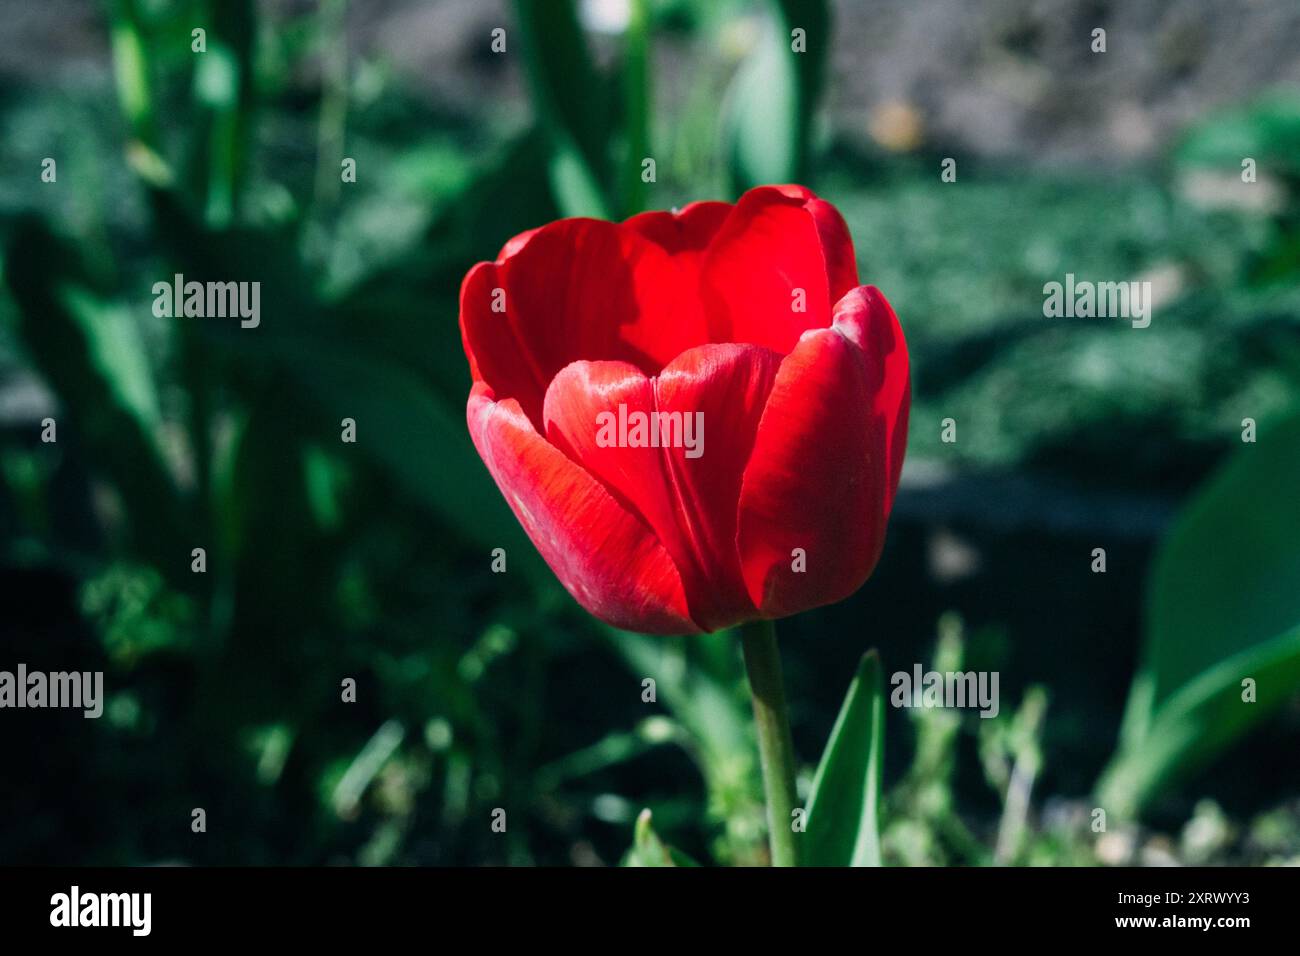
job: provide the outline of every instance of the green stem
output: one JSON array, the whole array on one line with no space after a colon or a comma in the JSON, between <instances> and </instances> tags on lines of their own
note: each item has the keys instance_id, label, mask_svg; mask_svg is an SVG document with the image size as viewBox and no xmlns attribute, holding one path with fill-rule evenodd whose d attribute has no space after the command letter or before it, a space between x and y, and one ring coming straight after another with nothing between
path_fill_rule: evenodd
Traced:
<instances>
[{"instance_id":1,"label":"green stem","mask_svg":"<svg viewBox=\"0 0 1300 956\"><path fill-rule=\"evenodd\" d=\"M797 806L795 782L795 759L774 624L766 620L747 623L741 627L741 641L752 697L767 807L772 866L798 866L797 835L792 827L793 812Z\"/></svg>"}]
</instances>

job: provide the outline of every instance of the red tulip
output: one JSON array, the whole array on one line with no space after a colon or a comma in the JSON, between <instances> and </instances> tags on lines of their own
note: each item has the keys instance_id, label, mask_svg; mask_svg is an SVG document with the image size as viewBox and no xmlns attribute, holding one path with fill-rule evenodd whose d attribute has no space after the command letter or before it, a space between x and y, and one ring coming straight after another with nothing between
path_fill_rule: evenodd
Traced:
<instances>
[{"instance_id":1,"label":"red tulip","mask_svg":"<svg viewBox=\"0 0 1300 956\"><path fill-rule=\"evenodd\" d=\"M904 454L910 388L907 351L896 315L877 288L859 285L852 241L839 211L801 186L773 186L749 190L735 205L698 201L677 213L648 212L619 224L579 218L554 222L509 240L496 261L476 264L463 282L460 305L461 332L473 379L467 414L472 441L517 517L563 585L592 615L625 629L664 634L712 631L756 618L776 618L840 600L863 584L879 558Z\"/></svg>"}]
</instances>

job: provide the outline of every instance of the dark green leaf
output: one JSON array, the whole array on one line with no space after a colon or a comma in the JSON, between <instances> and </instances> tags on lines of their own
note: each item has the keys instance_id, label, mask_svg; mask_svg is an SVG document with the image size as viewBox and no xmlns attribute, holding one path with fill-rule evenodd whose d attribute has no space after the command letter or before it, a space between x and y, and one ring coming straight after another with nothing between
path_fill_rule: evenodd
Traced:
<instances>
[{"instance_id":1,"label":"dark green leaf","mask_svg":"<svg viewBox=\"0 0 1300 956\"><path fill-rule=\"evenodd\" d=\"M75 248L34 219L23 219L14 230L5 258L7 280L18 308L18 335L34 364L64 406L67 422L60 421L60 431L69 426L85 445L90 467L103 469L121 492L131 518L134 543L145 556L174 571L184 566L193 537L187 535L188 519L159 447L159 415L153 375L131 316L103 303Z\"/></svg>"},{"instance_id":2,"label":"dark green leaf","mask_svg":"<svg viewBox=\"0 0 1300 956\"><path fill-rule=\"evenodd\" d=\"M548 134L554 151L551 164L552 186L569 215L606 215L604 192L609 186L609 154L611 131L608 84L602 81L591 59L572 0L549 0L545 4L526 0L517 0L515 7L522 40L524 63L536 113Z\"/></svg>"},{"instance_id":3,"label":"dark green leaf","mask_svg":"<svg viewBox=\"0 0 1300 956\"><path fill-rule=\"evenodd\" d=\"M510 565L549 588L555 582L501 497L471 443L462 414L451 411L423 382L399 365L358 352L303 338L281 341L267 337L266 345L326 412L329 427L335 428L345 416L357 422L356 450L372 458L405 491L468 541L486 549L505 547Z\"/></svg>"},{"instance_id":4,"label":"dark green leaf","mask_svg":"<svg viewBox=\"0 0 1300 956\"><path fill-rule=\"evenodd\" d=\"M1125 814L1136 812L1165 785L1213 758L1221 749L1283 703L1300 684L1300 513L1295 499L1300 483L1300 414L1260 433L1256 443L1244 445L1196 496L1166 538L1156 558L1149 588L1148 630L1142 668L1133 685L1122 733L1121 748L1100 786L1106 804ZM1242 701L1242 680L1254 678L1259 699L1253 703Z\"/></svg>"},{"instance_id":5,"label":"dark green leaf","mask_svg":"<svg viewBox=\"0 0 1300 956\"><path fill-rule=\"evenodd\" d=\"M808 803L803 862L811 866L881 866L878 812L883 744L883 689L879 655L873 650L863 656L833 728L814 779Z\"/></svg>"}]
</instances>

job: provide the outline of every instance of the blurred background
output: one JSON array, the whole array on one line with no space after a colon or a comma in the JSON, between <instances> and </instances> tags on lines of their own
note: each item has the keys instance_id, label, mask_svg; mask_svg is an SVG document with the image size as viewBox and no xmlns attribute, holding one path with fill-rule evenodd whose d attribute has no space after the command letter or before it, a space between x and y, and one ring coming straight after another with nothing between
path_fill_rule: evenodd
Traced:
<instances>
[{"instance_id":1,"label":"blurred background","mask_svg":"<svg viewBox=\"0 0 1300 956\"><path fill-rule=\"evenodd\" d=\"M802 181L837 205L851 225L863 280L881 286L901 317L912 355L914 402L907 466L880 569L853 599L781 624L796 747L810 776L861 653L879 647L885 669L998 670L1001 713L885 710L883 854L890 864L1300 863L1300 39L1294 1L928 0L320 0L2 0L0 21L0 669L104 670L107 701L99 721L69 710L0 712L0 863L602 865L637 861L633 821L648 806L658 835L702 863L762 863L764 825L747 695L734 636L663 640L610 632L568 600L516 525L465 435L468 377L455 314L460 278L514 234L565 214L619 217L705 198L733 199L752 183ZM261 282L261 325L154 316L152 285L184 277ZM1043 318L1043 285L1071 273L1090 281L1151 281L1153 322ZM356 443L340 442L342 418L356 420ZM507 549L508 573L491 572L496 547ZM508 811L506 833L491 831L493 809Z\"/></svg>"}]
</instances>

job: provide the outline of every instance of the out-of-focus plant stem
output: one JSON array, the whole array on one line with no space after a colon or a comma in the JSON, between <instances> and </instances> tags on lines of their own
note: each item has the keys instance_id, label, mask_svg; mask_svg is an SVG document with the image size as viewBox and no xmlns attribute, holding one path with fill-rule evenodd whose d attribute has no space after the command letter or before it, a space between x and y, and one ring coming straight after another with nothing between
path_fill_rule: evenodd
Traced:
<instances>
[{"instance_id":1,"label":"out-of-focus plant stem","mask_svg":"<svg viewBox=\"0 0 1300 956\"><path fill-rule=\"evenodd\" d=\"M650 19L648 0L632 0L630 19L626 33L623 77L625 101L625 131L626 151L623 175L623 214L628 216L641 212L646 208L647 185L643 179L642 163L649 155L649 126L651 90L649 37Z\"/></svg>"},{"instance_id":2,"label":"out-of-focus plant stem","mask_svg":"<svg viewBox=\"0 0 1300 956\"><path fill-rule=\"evenodd\" d=\"M338 197L341 186L340 168L343 158L345 133L348 109L348 60L345 21L347 0L327 0L322 7L322 95L318 126L318 146L315 188L315 202L319 210L333 203Z\"/></svg>"},{"instance_id":3,"label":"out-of-focus plant stem","mask_svg":"<svg viewBox=\"0 0 1300 956\"><path fill-rule=\"evenodd\" d=\"M994 858L995 864L1006 865L1012 863L1022 847L1026 830L1031 792L1043 762L1040 738L1048 700L1046 691L1041 687L1031 687L1027 692L1015 722L1013 743L1015 756L1004 798L1004 810L998 832Z\"/></svg>"},{"instance_id":4,"label":"out-of-focus plant stem","mask_svg":"<svg viewBox=\"0 0 1300 956\"><path fill-rule=\"evenodd\" d=\"M142 34L133 0L115 0L109 5L111 50L117 100L131 132L126 148L126 158L133 171L151 187L164 188L171 184L172 173L160 154L155 107L150 82L148 45Z\"/></svg>"},{"instance_id":5,"label":"out-of-focus plant stem","mask_svg":"<svg viewBox=\"0 0 1300 956\"><path fill-rule=\"evenodd\" d=\"M195 99L206 112L204 128L204 167L201 171L200 183L205 192L204 212L206 224L216 229L229 228L236 216L245 173L248 145L251 140L251 117L254 100L253 44L256 31L257 11L253 0L209 0L208 9L209 24L206 51L199 55L195 73Z\"/></svg>"},{"instance_id":6,"label":"out-of-focus plant stem","mask_svg":"<svg viewBox=\"0 0 1300 956\"><path fill-rule=\"evenodd\" d=\"M797 837L792 826L793 813L797 803L795 780L795 758L774 624L770 621L754 621L741 626L741 641L752 697L767 807L771 861L773 866L798 866Z\"/></svg>"}]
</instances>

